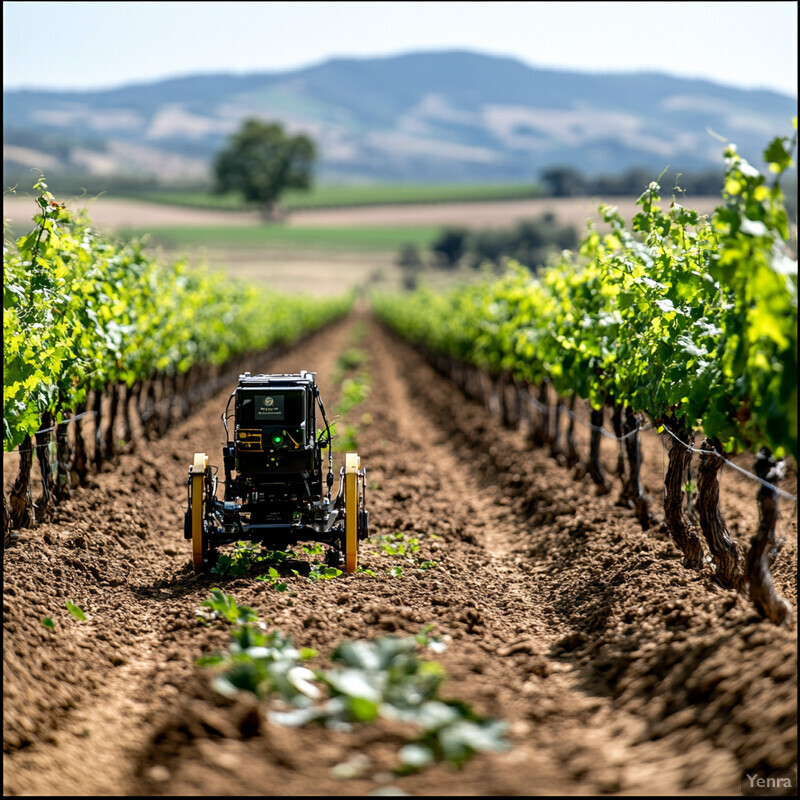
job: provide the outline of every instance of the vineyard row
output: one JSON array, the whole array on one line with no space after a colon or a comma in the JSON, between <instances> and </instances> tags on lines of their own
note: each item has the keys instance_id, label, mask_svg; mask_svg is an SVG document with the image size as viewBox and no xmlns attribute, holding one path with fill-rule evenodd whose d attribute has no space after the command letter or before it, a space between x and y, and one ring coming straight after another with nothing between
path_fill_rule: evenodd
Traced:
<instances>
[{"instance_id":1,"label":"vineyard row","mask_svg":"<svg viewBox=\"0 0 800 800\"><path fill-rule=\"evenodd\" d=\"M4 541L12 528L32 527L47 516L53 505L69 495L71 487L85 483L90 467L98 469L119 450L134 446L131 416L136 416L146 440L162 434L169 424L184 417L223 384L250 367L253 358L291 343L346 313L353 303L350 296L321 299L280 295L178 262L166 265L146 254L141 242L118 243L96 233L85 214L75 217L39 181L36 185L38 211L33 232L4 245L4 452L19 448L21 469L8 500L4 494ZM42 499L33 504L30 479L34 450L39 461L43 487ZM88 413L94 417L94 445L87 450L82 419ZM55 470L50 463L50 443L54 431L56 442ZM75 430L71 440L67 433L70 417Z\"/></svg>"},{"instance_id":2,"label":"vineyard row","mask_svg":"<svg viewBox=\"0 0 800 800\"><path fill-rule=\"evenodd\" d=\"M524 396L532 398L538 412L529 415L531 444L550 447L552 454L589 475L602 494L611 489L599 459L601 430L607 407L620 450L617 472L623 479L622 498L646 529L652 524L652 513L640 481L641 454L638 435L645 417L660 430L672 433L663 507L667 526L687 568L702 570L705 540L715 566L715 580L725 587L747 593L760 613L778 624L790 617L789 605L775 594L769 570L781 547L774 537L778 511L776 484L783 475L787 455L797 461L797 262L786 253L789 225L778 177L791 166L796 135L773 140L764 153L774 179L771 184L729 145L725 150L726 174L720 204L709 219L673 201L665 212L660 208L660 187L653 181L642 195L630 229L614 208L600 207L608 233L590 226L577 254L564 251L559 260L536 276L517 263L503 277L437 294L423 287L399 302L389 295L375 298L376 312L389 327L419 347L433 365L456 382L466 394L494 407L508 427L520 424ZM729 455L748 450L757 453L759 524L746 555L730 535L720 510L718 473ZM591 407L590 456L583 463L574 444L575 403L587 399ZM696 507L700 532L686 511L687 472L697 436L702 436ZM569 420L562 439L564 410Z\"/></svg>"}]
</instances>

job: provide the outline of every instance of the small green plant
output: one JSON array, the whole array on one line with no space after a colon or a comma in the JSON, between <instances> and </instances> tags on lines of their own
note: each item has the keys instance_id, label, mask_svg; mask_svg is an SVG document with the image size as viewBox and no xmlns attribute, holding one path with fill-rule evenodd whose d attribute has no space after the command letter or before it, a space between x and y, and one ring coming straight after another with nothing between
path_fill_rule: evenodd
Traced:
<instances>
[{"instance_id":1,"label":"small green plant","mask_svg":"<svg viewBox=\"0 0 800 800\"><path fill-rule=\"evenodd\" d=\"M342 641L330 655L332 669L310 669L302 663L318 654L313 650L296 648L288 637L277 631L266 633L258 622L248 616L239 617L233 598L215 590L219 595L204 603L219 608L224 617L234 620L229 652L199 659L197 665L219 669L212 686L229 697L239 691L248 691L263 701L275 695L289 706L289 710L269 711L269 720L282 725L299 726L314 722L342 730L383 717L415 726L421 733L399 750L398 774L413 772L431 763L442 761L459 767L477 752L509 749L504 737L507 726L503 721L478 716L466 703L439 697L446 675L440 663L421 658L419 652L423 647L439 653L445 649L444 641L431 635L432 626L428 625L414 637L384 636L371 641Z\"/></svg>"},{"instance_id":2,"label":"small green plant","mask_svg":"<svg viewBox=\"0 0 800 800\"><path fill-rule=\"evenodd\" d=\"M277 591L282 592L287 592L288 584L280 580L280 576L277 570L273 567L269 567L267 575L261 575L256 577L257 580L269 583L269 585Z\"/></svg>"},{"instance_id":3,"label":"small green plant","mask_svg":"<svg viewBox=\"0 0 800 800\"><path fill-rule=\"evenodd\" d=\"M240 576L246 574L256 564L264 559L260 544L248 541L240 541L235 544L231 553L224 553L220 554L215 565L211 569L211 573L223 576Z\"/></svg>"},{"instance_id":4,"label":"small green plant","mask_svg":"<svg viewBox=\"0 0 800 800\"><path fill-rule=\"evenodd\" d=\"M250 607L237 605L232 595L226 594L219 588L213 588L211 592L211 597L201 603L201 608L197 612L198 620L204 623L219 619L225 619L232 624L242 625L259 620L256 613Z\"/></svg>"},{"instance_id":5,"label":"small green plant","mask_svg":"<svg viewBox=\"0 0 800 800\"><path fill-rule=\"evenodd\" d=\"M320 543L314 543L310 545L301 545L300 550L304 553L308 555L318 555L324 553L324 546Z\"/></svg>"},{"instance_id":6,"label":"small green plant","mask_svg":"<svg viewBox=\"0 0 800 800\"><path fill-rule=\"evenodd\" d=\"M355 371L364 364L366 360L366 356L364 352L355 348L350 348L339 355L336 364L336 374L340 376L348 372Z\"/></svg>"},{"instance_id":7,"label":"small green plant","mask_svg":"<svg viewBox=\"0 0 800 800\"><path fill-rule=\"evenodd\" d=\"M387 574L393 577L398 577L402 576L403 572L403 567L399 566L395 566L387 569Z\"/></svg>"},{"instance_id":8,"label":"small green plant","mask_svg":"<svg viewBox=\"0 0 800 800\"><path fill-rule=\"evenodd\" d=\"M46 617L40 620L40 621L43 626L50 629L54 629L55 625L51 617Z\"/></svg>"},{"instance_id":9,"label":"small green plant","mask_svg":"<svg viewBox=\"0 0 800 800\"><path fill-rule=\"evenodd\" d=\"M406 538L401 534L395 534L382 537L384 540L381 544L382 552L393 555L405 556L409 554L418 552L420 540L414 537ZM413 559L406 559L409 560L413 562Z\"/></svg>"},{"instance_id":10,"label":"small green plant","mask_svg":"<svg viewBox=\"0 0 800 800\"><path fill-rule=\"evenodd\" d=\"M75 619L83 621L87 619L85 614L83 610L78 606L69 601L66 601L66 607L69 612Z\"/></svg>"},{"instance_id":11,"label":"small green plant","mask_svg":"<svg viewBox=\"0 0 800 800\"><path fill-rule=\"evenodd\" d=\"M370 389L367 378L363 375L360 375L355 378L345 378L342 383L341 398L336 410L340 414L346 414L354 408L366 400Z\"/></svg>"},{"instance_id":12,"label":"small green plant","mask_svg":"<svg viewBox=\"0 0 800 800\"><path fill-rule=\"evenodd\" d=\"M307 579L312 582L320 580L329 580L334 579L343 574L342 570L335 567L331 567L320 564L312 565Z\"/></svg>"}]
</instances>

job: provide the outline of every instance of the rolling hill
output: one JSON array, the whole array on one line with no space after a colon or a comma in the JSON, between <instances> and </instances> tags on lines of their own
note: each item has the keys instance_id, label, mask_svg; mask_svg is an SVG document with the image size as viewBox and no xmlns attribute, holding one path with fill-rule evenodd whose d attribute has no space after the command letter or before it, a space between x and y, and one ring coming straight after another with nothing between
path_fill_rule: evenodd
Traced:
<instances>
[{"instance_id":1,"label":"rolling hill","mask_svg":"<svg viewBox=\"0 0 800 800\"><path fill-rule=\"evenodd\" d=\"M797 99L768 91L747 91L700 80L688 80L655 73L593 74L531 67L517 60L455 50L366 59L336 59L302 69L278 73L197 75L100 91L6 90L3 97L5 182L34 168L97 175L159 176L163 180L197 180L207 176L212 157L245 116L282 120L292 130L309 132L321 145L320 179L324 181L531 181L546 167L565 164L588 174L610 174L637 166L659 172L666 166L684 172L721 166L721 142L710 131L736 143L742 153L757 164L770 137L789 133Z\"/></svg>"}]
</instances>

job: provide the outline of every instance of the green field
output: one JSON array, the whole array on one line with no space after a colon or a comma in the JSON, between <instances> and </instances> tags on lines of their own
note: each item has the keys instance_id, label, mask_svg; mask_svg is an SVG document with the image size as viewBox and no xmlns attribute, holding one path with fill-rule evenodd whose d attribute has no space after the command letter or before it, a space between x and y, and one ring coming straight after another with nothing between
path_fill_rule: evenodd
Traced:
<instances>
[{"instance_id":1,"label":"green field","mask_svg":"<svg viewBox=\"0 0 800 800\"><path fill-rule=\"evenodd\" d=\"M128 229L122 233L125 238L146 237L151 244L173 250L180 250L185 248L208 247L232 249L252 249L256 248L315 251L331 250L364 252L377 251L396 251L404 243L411 243L426 250L439 232L438 226L386 227L291 227L280 225L264 225L249 227L180 227L152 228L146 231Z\"/></svg>"},{"instance_id":2,"label":"green field","mask_svg":"<svg viewBox=\"0 0 800 800\"><path fill-rule=\"evenodd\" d=\"M541 196L541 191L533 184L423 184L372 185L356 186L317 186L306 192L288 192L281 198L281 204L286 210L367 205L407 204L446 202L466 202L521 199ZM235 194L220 196L198 191L177 191L162 190L130 194L139 200L200 208L240 210L248 206Z\"/></svg>"}]
</instances>

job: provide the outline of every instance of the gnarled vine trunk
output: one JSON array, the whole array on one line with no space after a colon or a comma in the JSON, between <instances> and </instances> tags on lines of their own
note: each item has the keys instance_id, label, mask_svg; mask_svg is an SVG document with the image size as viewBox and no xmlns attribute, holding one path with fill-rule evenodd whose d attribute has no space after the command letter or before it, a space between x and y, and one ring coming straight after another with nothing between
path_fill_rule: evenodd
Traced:
<instances>
[{"instance_id":1,"label":"gnarled vine trunk","mask_svg":"<svg viewBox=\"0 0 800 800\"><path fill-rule=\"evenodd\" d=\"M103 392L97 388L94 392L92 409L94 414L94 422L95 426L94 433L94 451L92 459L95 469L99 472L102 466L104 460L105 444L102 409L103 401Z\"/></svg>"},{"instance_id":2,"label":"gnarled vine trunk","mask_svg":"<svg viewBox=\"0 0 800 800\"><path fill-rule=\"evenodd\" d=\"M109 404L109 417L106 435L104 443L104 460L113 460L118 452L116 433L120 394L118 384L111 384L109 392L110 401Z\"/></svg>"},{"instance_id":3,"label":"gnarled vine trunk","mask_svg":"<svg viewBox=\"0 0 800 800\"><path fill-rule=\"evenodd\" d=\"M41 432L35 433L36 449L36 454L39 465L42 484L42 492L37 509L37 522L42 522L50 515L53 503L55 484L50 458L50 445L52 438L53 416L51 412L45 412L41 419Z\"/></svg>"},{"instance_id":4,"label":"gnarled vine trunk","mask_svg":"<svg viewBox=\"0 0 800 800\"><path fill-rule=\"evenodd\" d=\"M628 405L625 410L623 423L624 441L628 464L628 472L627 479L628 487L627 494L632 502L635 516L645 531L649 528L653 520L650 497L643 493L640 474L641 470L641 450L638 432L640 426L638 417Z\"/></svg>"},{"instance_id":5,"label":"gnarled vine trunk","mask_svg":"<svg viewBox=\"0 0 800 800\"><path fill-rule=\"evenodd\" d=\"M70 472L71 450L68 433L69 421L63 421L56 426L56 472L54 492L56 502L61 502L69 498L71 494L70 483Z\"/></svg>"},{"instance_id":6,"label":"gnarled vine trunk","mask_svg":"<svg viewBox=\"0 0 800 800\"><path fill-rule=\"evenodd\" d=\"M611 489L611 485L606 477L600 461L601 429L603 425L603 407L598 409L592 408L591 413L591 421L590 450L589 459L586 465L586 470L597 487L597 495L603 495L609 493Z\"/></svg>"},{"instance_id":7,"label":"gnarled vine trunk","mask_svg":"<svg viewBox=\"0 0 800 800\"><path fill-rule=\"evenodd\" d=\"M74 422L75 428L74 445L74 449L70 471L71 485L74 487L85 485L88 478L88 465L89 461L83 431L83 421L81 416L86 410L87 405L84 401L75 408L76 418Z\"/></svg>"},{"instance_id":8,"label":"gnarled vine trunk","mask_svg":"<svg viewBox=\"0 0 800 800\"><path fill-rule=\"evenodd\" d=\"M698 488L697 509L702 531L714 560L716 567L716 581L725 588L737 589L741 587L742 577L742 555L737 543L731 539L723 518L719 502L720 489L718 479L718 474L724 462L721 457L722 446L719 440L715 437L705 439L701 446L700 466L698 472Z\"/></svg>"},{"instance_id":9,"label":"gnarled vine trunk","mask_svg":"<svg viewBox=\"0 0 800 800\"><path fill-rule=\"evenodd\" d=\"M9 503L4 491L3 493L3 546L6 547L10 544L12 540L11 511Z\"/></svg>"},{"instance_id":10,"label":"gnarled vine trunk","mask_svg":"<svg viewBox=\"0 0 800 800\"><path fill-rule=\"evenodd\" d=\"M771 561L770 553L776 550L775 529L778 518L778 496L774 490L762 484L757 492L757 501L759 512L759 524L755 535L751 538L747 561L747 576L749 583L749 596L759 613L774 623L779 625L791 617L791 607L787 601L777 595L770 571ZM776 485L784 473L784 462L775 460L770 451L764 448L758 454L755 466L756 475L770 484Z\"/></svg>"},{"instance_id":11,"label":"gnarled vine trunk","mask_svg":"<svg viewBox=\"0 0 800 800\"><path fill-rule=\"evenodd\" d=\"M19 471L10 495L11 523L13 528L17 529L24 528L32 528L36 526L36 517L31 490L31 471L33 460L33 445L31 435L26 435L19 447L20 458Z\"/></svg>"},{"instance_id":12,"label":"gnarled vine trunk","mask_svg":"<svg viewBox=\"0 0 800 800\"><path fill-rule=\"evenodd\" d=\"M165 415L165 420L162 435L167 431L174 421L175 411L179 404L179 391L178 378L177 374L173 374L169 380L170 392Z\"/></svg>"},{"instance_id":13,"label":"gnarled vine trunk","mask_svg":"<svg viewBox=\"0 0 800 800\"><path fill-rule=\"evenodd\" d=\"M145 394L144 409L142 413L143 432L146 439L149 441L155 440L159 426L159 417L157 405L157 380L153 378L148 381L147 389Z\"/></svg>"},{"instance_id":14,"label":"gnarled vine trunk","mask_svg":"<svg viewBox=\"0 0 800 800\"><path fill-rule=\"evenodd\" d=\"M130 408L132 399L132 387L125 385L124 392L124 398L121 405L122 407L121 422L120 439L124 451L129 453L135 451L135 440L133 435L133 431Z\"/></svg>"},{"instance_id":15,"label":"gnarled vine trunk","mask_svg":"<svg viewBox=\"0 0 800 800\"><path fill-rule=\"evenodd\" d=\"M557 398L556 403L551 412L553 419L553 424L552 437L550 441L550 455L557 460L563 460L563 450L561 444L561 432L562 408L560 400Z\"/></svg>"},{"instance_id":16,"label":"gnarled vine trunk","mask_svg":"<svg viewBox=\"0 0 800 800\"><path fill-rule=\"evenodd\" d=\"M630 481L626 478L625 467L625 445L623 439L623 426L622 419L624 407L621 403L614 402L612 408L611 422L614 433L618 440L618 445L617 458L615 466L615 472L620 479L622 488L619 496L615 504L618 507L631 509L633 506L633 500L629 493L629 489Z\"/></svg>"},{"instance_id":17,"label":"gnarled vine trunk","mask_svg":"<svg viewBox=\"0 0 800 800\"><path fill-rule=\"evenodd\" d=\"M539 384L536 401L536 411L533 417L533 423L530 430L529 439L530 444L535 447L541 447L549 441L550 431L550 407L548 401L548 384L546 380L542 380Z\"/></svg>"},{"instance_id":18,"label":"gnarled vine trunk","mask_svg":"<svg viewBox=\"0 0 800 800\"><path fill-rule=\"evenodd\" d=\"M695 433L673 419L662 421L681 441L671 438L665 482L664 509L667 527L677 547L683 554L683 565L690 569L701 570L703 562L703 545L699 536L684 510L684 479L693 455L689 448L694 445Z\"/></svg>"},{"instance_id":19,"label":"gnarled vine trunk","mask_svg":"<svg viewBox=\"0 0 800 800\"><path fill-rule=\"evenodd\" d=\"M565 455L567 467L578 469L581 462L580 456L577 449L574 437L575 425L575 416L574 411L576 402L576 398L573 394L569 399L568 407L569 411L569 421L566 432L565 439L566 451ZM581 477L576 474L575 478Z\"/></svg>"}]
</instances>

